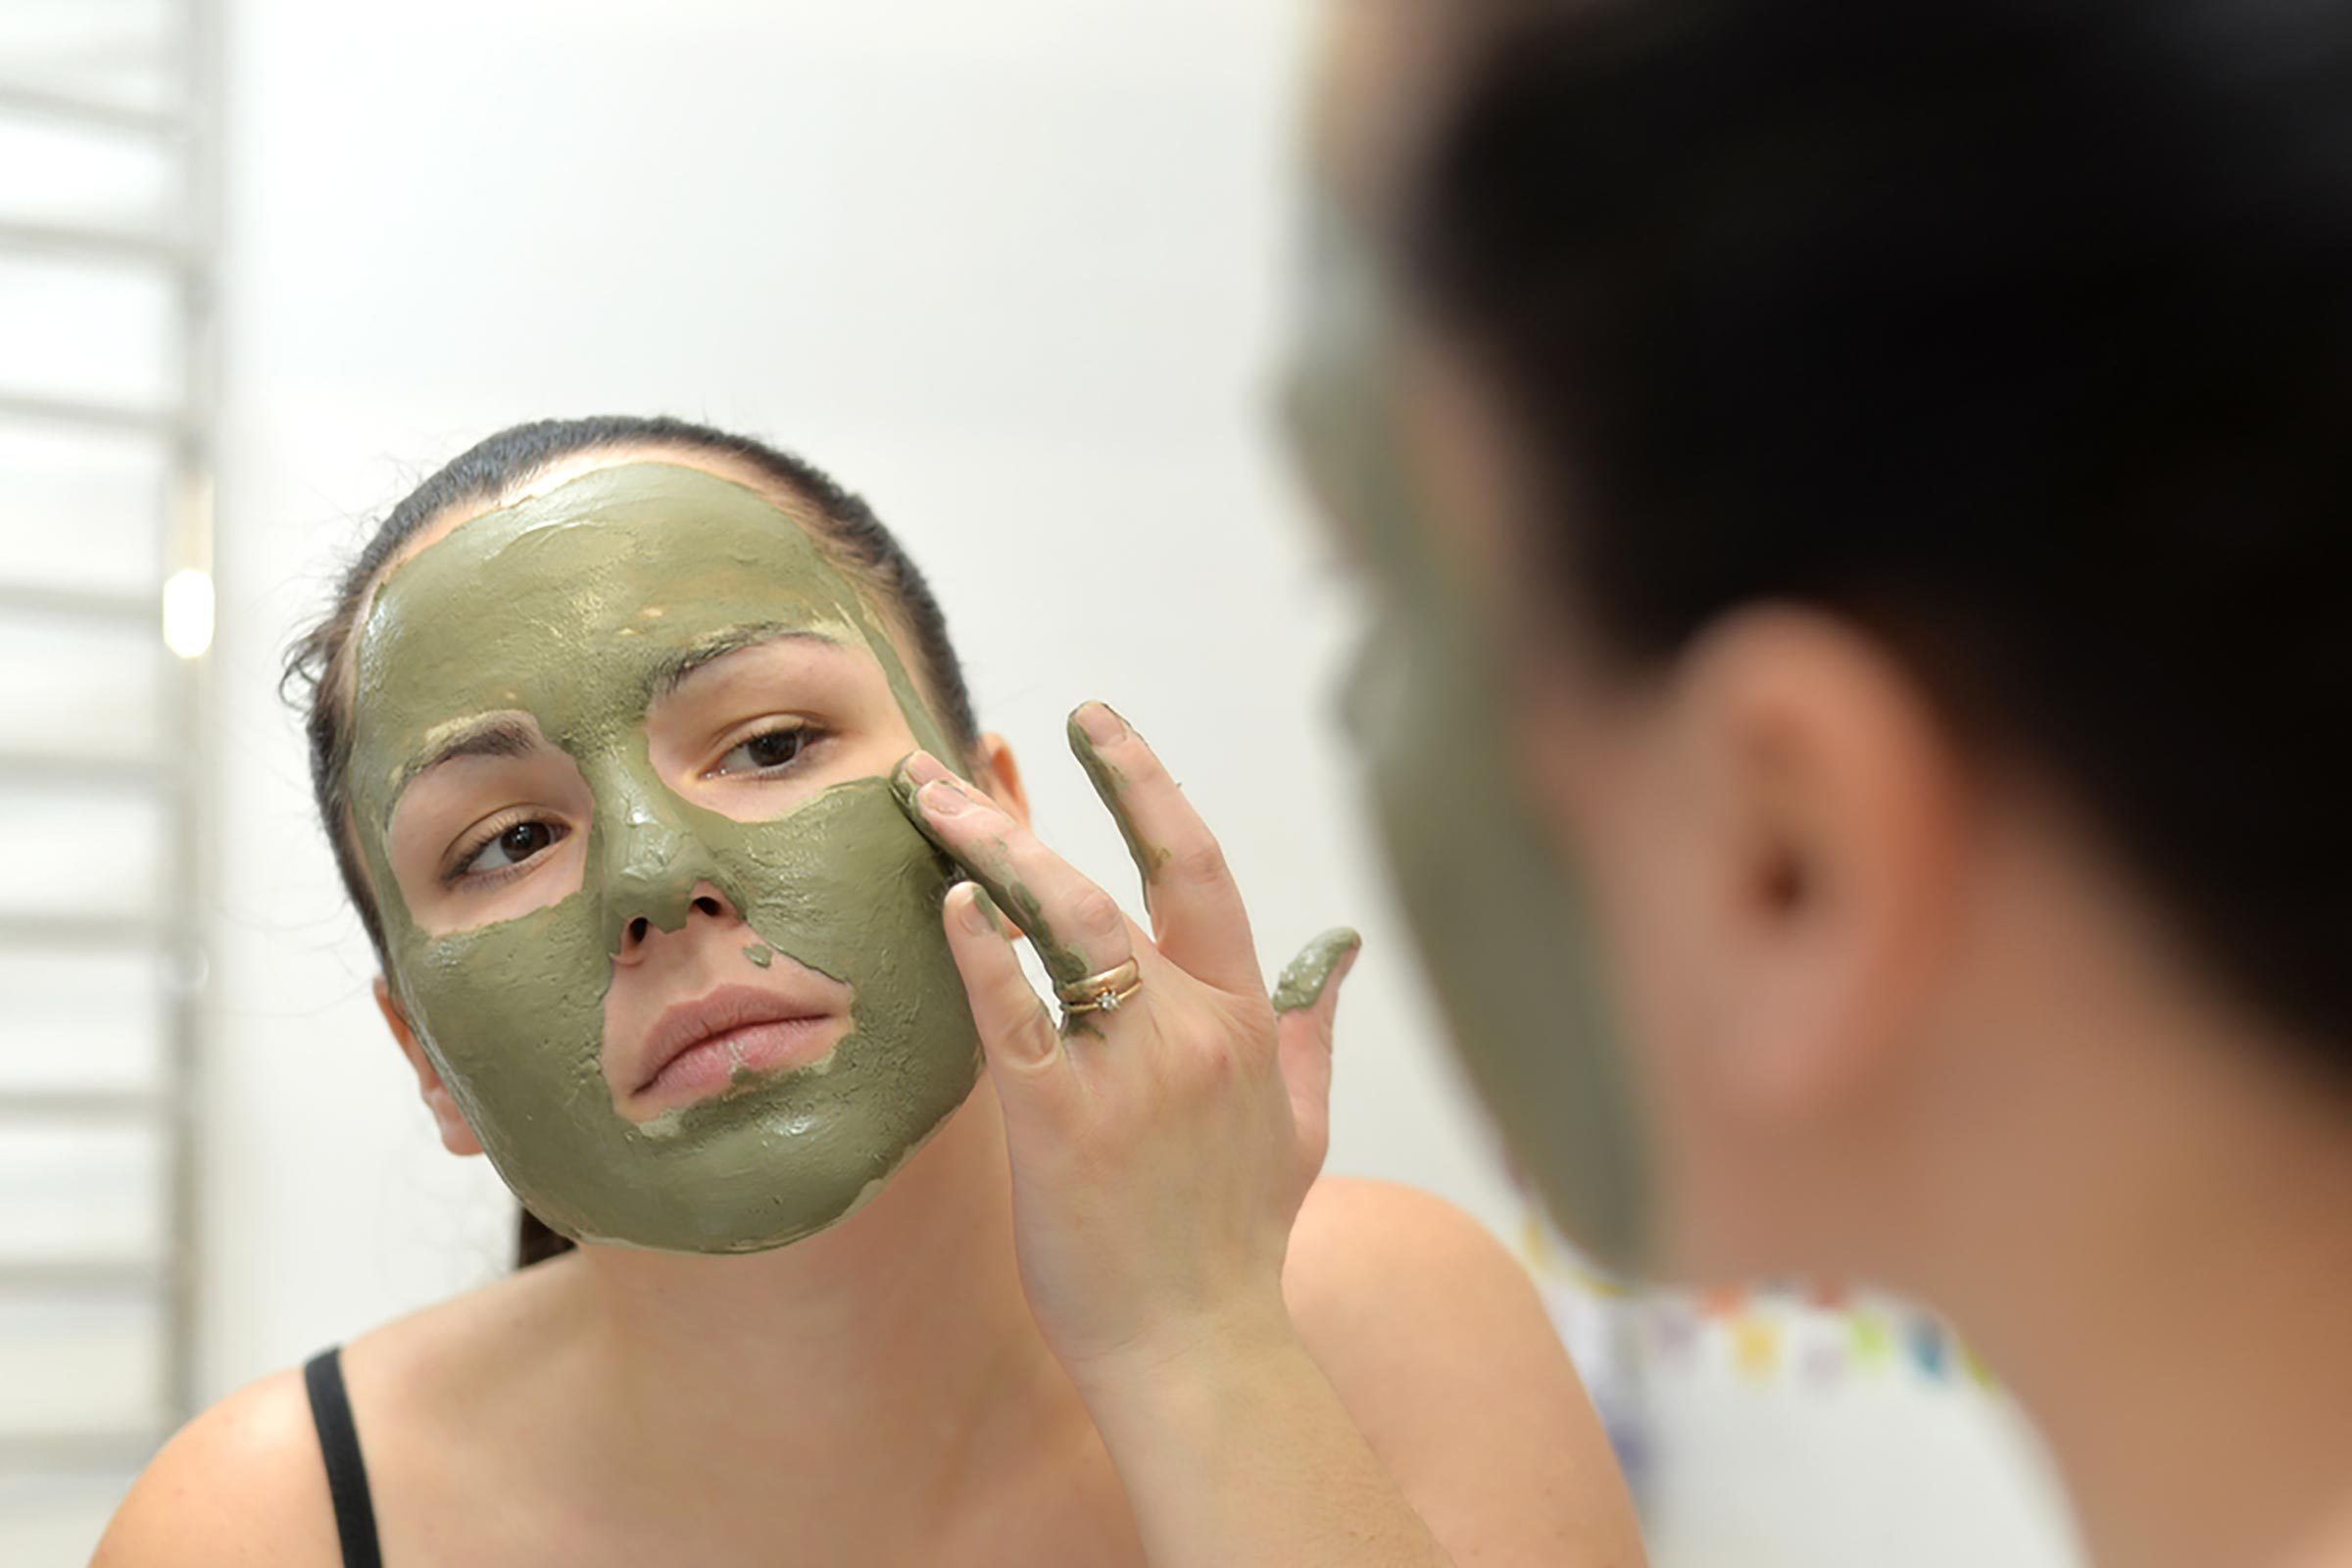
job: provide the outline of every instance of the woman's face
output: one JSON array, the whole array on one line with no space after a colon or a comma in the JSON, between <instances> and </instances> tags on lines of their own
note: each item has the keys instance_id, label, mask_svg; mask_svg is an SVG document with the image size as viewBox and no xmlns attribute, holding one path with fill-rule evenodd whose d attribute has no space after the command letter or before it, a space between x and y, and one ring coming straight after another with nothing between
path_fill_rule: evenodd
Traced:
<instances>
[{"instance_id":1,"label":"woman's face","mask_svg":"<svg viewBox=\"0 0 2352 1568\"><path fill-rule=\"evenodd\" d=\"M677 460L617 461L459 524L392 566L373 594L353 650L351 822L384 915L391 990L419 1045L510 1186L552 1226L578 1239L700 1252L777 1247L833 1223L863 1201L967 1095L977 1077L978 1042L939 924L951 870L904 818L886 783L895 761L916 747L956 755L866 597L821 551L806 525L760 493Z\"/></svg>"},{"instance_id":2,"label":"woman's face","mask_svg":"<svg viewBox=\"0 0 2352 1568\"><path fill-rule=\"evenodd\" d=\"M1401 175L1459 38L1435 0L1349 0L1336 10L1318 103L1310 274L1296 354L1290 412L1302 469L1371 592L1375 617L1348 678L1345 706L1397 886L1458 1048L1519 1159L1570 1233L1603 1259L1638 1263L1646 1242L1648 1173L1622 1054L1615 1049L1582 900L1527 806L1513 765L1494 637L1497 535L1491 510L1461 506L1467 428L1432 440L1430 387L1380 256Z\"/></svg>"}]
</instances>

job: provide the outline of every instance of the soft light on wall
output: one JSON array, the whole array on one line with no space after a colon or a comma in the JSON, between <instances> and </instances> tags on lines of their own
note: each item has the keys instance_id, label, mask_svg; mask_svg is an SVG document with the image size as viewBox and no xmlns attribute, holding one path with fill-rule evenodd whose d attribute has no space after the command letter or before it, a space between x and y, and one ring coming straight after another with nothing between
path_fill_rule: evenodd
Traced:
<instances>
[{"instance_id":1,"label":"soft light on wall","mask_svg":"<svg viewBox=\"0 0 2352 1568\"><path fill-rule=\"evenodd\" d=\"M198 659L210 649L215 631L215 587L210 573L194 568L184 568L172 574L162 586L162 626L164 640L172 653L184 660Z\"/></svg>"}]
</instances>

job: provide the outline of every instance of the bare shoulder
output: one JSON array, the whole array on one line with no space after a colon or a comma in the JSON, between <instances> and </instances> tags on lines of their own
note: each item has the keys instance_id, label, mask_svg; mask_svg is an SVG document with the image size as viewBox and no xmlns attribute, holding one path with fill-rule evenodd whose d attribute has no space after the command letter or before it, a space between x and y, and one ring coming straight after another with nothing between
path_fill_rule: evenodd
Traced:
<instances>
[{"instance_id":1,"label":"bare shoulder","mask_svg":"<svg viewBox=\"0 0 2352 1568\"><path fill-rule=\"evenodd\" d=\"M1636 1517L1600 1424L1528 1273L1517 1258L1472 1217L1430 1194L1384 1182L1326 1178L1310 1192L1294 1229L1285 1281L1286 1296L1308 1349L1423 1519L1458 1559L1497 1563L1574 1561L1622 1566L1643 1561Z\"/></svg>"},{"instance_id":2,"label":"bare shoulder","mask_svg":"<svg viewBox=\"0 0 2352 1568\"><path fill-rule=\"evenodd\" d=\"M1295 1316L1328 1336L1394 1333L1400 1325L1422 1318L1424 1327L1443 1328L1470 1304L1541 1311L1527 1271L1478 1221L1443 1199L1394 1182L1326 1177L1311 1188L1294 1227L1285 1282Z\"/></svg>"},{"instance_id":3,"label":"bare shoulder","mask_svg":"<svg viewBox=\"0 0 2352 1568\"><path fill-rule=\"evenodd\" d=\"M267 1376L217 1403L180 1430L153 1459L114 1518L95 1555L92 1568L143 1568L149 1564L272 1568L327 1568L340 1560L321 1458L301 1373L289 1369Z\"/></svg>"},{"instance_id":4,"label":"bare shoulder","mask_svg":"<svg viewBox=\"0 0 2352 1568\"><path fill-rule=\"evenodd\" d=\"M149 1564L257 1568L333 1568L342 1561L323 1461L302 1372L292 1368L267 1376L227 1396L190 1422L156 1455L118 1511L94 1559L93 1568L143 1568ZM478 1403L496 1404L534 1335L543 1337L562 1312L564 1269L554 1262L498 1280L370 1330L343 1348L342 1366L381 1524L387 1482L396 1494L416 1492L420 1458L429 1456L444 1467L495 1479L495 1436L472 1432Z\"/></svg>"},{"instance_id":5,"label":"bare shoulder","mask_svg":"<svg viewBox=\"0 0 2352 1568\"><path fill-rule=\"evenodd\" d=\"M1378 1181L1327 1177L1312 1188L1294 1226L1284 1290L1302 1336L1335 1383L1381 1382L1402 1391L1424 1374L1435 1387L1537 1375L1540 1384L1568 1392L1581 1406L1584 1394L1525 1267L1483 1225L1449 1202L1411 1187Z\"/></svg>"}]
</instances>

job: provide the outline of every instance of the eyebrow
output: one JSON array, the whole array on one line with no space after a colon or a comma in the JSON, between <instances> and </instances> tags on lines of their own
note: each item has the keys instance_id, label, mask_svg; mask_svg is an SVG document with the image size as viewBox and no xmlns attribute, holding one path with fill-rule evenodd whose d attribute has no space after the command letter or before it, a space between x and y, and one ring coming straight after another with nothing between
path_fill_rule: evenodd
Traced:
<instances>
[{"instance_id":1,"label":"eyebrow","mask_svg":"<svg viewBox=\"0 0 2352 1568\"><path fill-rule=\"evenodd\" d=\"M416 780L448 762L469 757L527 758L540 750L543 744L531 724L513 716L495 716L467 726L445 740L427 756L403 769L392 794L395 800Z\"/></svg>"},{"instance_id":2,"label":"eyebrow","mask_svg":"<svg viewBox=\"0 0 2352 1568\"><path fill-rule=\"evenodd\" d=\"M807 627L778 623L767 623L737 628L716 634L672 658L657 669L649 685L649 700L670 695L701 669L733 654L755 647L785 641L808 641L839 648L838 638Z\"/></svg>"},{"instance_id":3,"label":"eyebrow","mask_svg":"<svg viewBox=\"0 0 2352 1568\"><path fill-rule=\"evenodd\" d=\"M527 758L542 750L544 744L533 724L512 715L499 715L466 725L448 737L429 754L401 769L390 796L395 802L418 778L451 761L469 757ZM839 648L839 639L809 628L779 623L767 623L737 628L710 637L664 662L656 670L649 687L652 698L667 695L704 667L736 652L780 641L805 640Z\"/></svg>"}]
</instances>

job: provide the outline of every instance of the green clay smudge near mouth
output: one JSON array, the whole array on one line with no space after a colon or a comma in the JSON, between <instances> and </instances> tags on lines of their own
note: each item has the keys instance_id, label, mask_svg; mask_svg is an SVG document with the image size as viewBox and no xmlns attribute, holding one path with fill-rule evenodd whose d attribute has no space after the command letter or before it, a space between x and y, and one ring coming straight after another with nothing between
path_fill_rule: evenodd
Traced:
<instances>
[{"instance_id":1,"label":"green clay smudge near mouth","mask_svg":"<svg viewBox=\"0 0 2352 1568\"><path fill-rule=\"evenodd\" d=\"M763 945L754 944L743 949L745 956L755 965L763 969L770 966L773 956L773 950Z\"/></svg>"},{"instance_id":2,"label":"green clay smudge near mouth","mask_svg":"<svg viewBox=\"0 0 2352 1568\"><path fill-rule=\"evenodd\" d=\"M962 1103L978 1077L980 1047L940 916L955 867L909 826L881 777L839 782L770 821L737 821L681 797L653 767L644 723L651 696L716 632L755 641L778 627L817 634L875 659L919 746L949 756L948 743L872 609L798 519L761 494L692 467L647 461L594 470L533 498L467 520L386 574L354 642L353 822L384 912L389 978L429 1055L509 1187L553 1228L577 1240L684 1251L742 1252L782 1245L829 1226L863 1202ZM682 929L701 884L717 889L766 949L851 987L851 1029L823 1063L768 1075L639 1125L621 1115L603 1066L605 999L625 927L640 917L665 933ZM386 856L385 834L403 778L458 727L519 712L578 767L593 801L579 889L529 912L465 930L426 932L412 918Z\"/></svg>"},{"instance_id":3,"label":"green clay smudge near mouth","mask_svg":"<svg viewBox=\"0 0 2352 1568\"><path fill-rule=\"evenodd\" d=\"M1350 928L1336 928L1315 938L1283 969L1271 999L1277 1012L1285 1013L1313 1007L1320 1000L1336 969L1361 947L1361 936Z\"/></svg>"}]
</instances>

